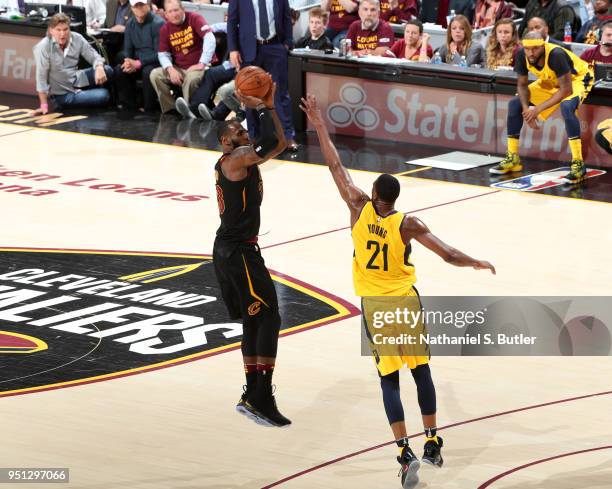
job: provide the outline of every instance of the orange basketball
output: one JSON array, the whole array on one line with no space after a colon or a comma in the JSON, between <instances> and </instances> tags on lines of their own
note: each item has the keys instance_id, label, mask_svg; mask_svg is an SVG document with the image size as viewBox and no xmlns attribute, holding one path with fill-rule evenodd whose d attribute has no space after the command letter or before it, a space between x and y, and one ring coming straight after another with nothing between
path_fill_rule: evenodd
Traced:
<instances>
[{"instance_id":1,"label":"orange basketball","mask_svg":"<svg viewBox=\"0 0 612 489\"><path fill-rule=\"evenodd\" d=\"M261 68L256 66L249 66L241 69L238 73L235 80L235 86L243 95L255 97L261 99L265 97L271 88L271 82L267 72Z\"/></svg>"}]
</instances>

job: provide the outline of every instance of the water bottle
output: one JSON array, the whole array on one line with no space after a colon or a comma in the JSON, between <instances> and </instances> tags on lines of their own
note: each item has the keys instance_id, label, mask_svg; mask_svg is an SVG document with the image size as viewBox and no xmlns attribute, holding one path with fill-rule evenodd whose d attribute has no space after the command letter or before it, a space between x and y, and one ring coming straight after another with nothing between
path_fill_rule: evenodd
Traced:
<instances>
[{"instance_id":1,"label":"water bottle","mask_svg":"<svg viewBox=\"0 0 612 489\"><path fill-rule=\"evenodd\" d=\"M449 16L448 14L446 18L447 22L447 26L450 27L450 24L452 20L456 15L455 10L451 10Z\"/></svg>"},{"instance_id":2,"label":"water bottle","mask_svg":"<svg viewBox=\"0 0 612 489\"><path fill-rule=\"evenodd\" d=\"M431 60L431 64L437 65L442 64L442 60L440 55L439 52L436 52L432 58Z\"/></svg>"},{"instance_id":3,"label":"water bottle","mask_svg":"<svg viewBox=\"0 0 612 489\"><path fill-rule=\"evenodd\" d=\"M566 22L565 24L564 31L564 42L569 43L573 42L572 41L572 30L570 22Z\"/></svg>"},{"instance_id":4,"label":"water bottle","mask_svg":"<svg viewBox=\"0 0 612 489\"><path fill-rule=\"evenodd\" d=\"M460 61L459 66L463 68L467 68L468 66L467 61L465 56L461 56L461 60Z\"/></svg>"}]
</instances>

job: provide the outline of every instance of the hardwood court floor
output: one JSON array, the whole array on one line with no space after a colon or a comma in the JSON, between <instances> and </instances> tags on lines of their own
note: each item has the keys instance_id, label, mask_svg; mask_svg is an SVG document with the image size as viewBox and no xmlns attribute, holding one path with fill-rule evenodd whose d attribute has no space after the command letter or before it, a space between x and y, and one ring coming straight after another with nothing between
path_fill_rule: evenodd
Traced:
<instances>
[{"instance_id":1,"label":"hardwood court floor","mask_svg":"<svg viewBox=\"0 0 612 489\"><path fill-rule=\"evenodd\" d=\"M115 380L0 399L1 433L0 458L4 467L71 467L70 487L92 489L123 488L389 488L398 487L396 449L390 445L374 448L391 440L380 397L377 375L370 358L360 357L358 316L281 338L276 376L278 405L295 423L287 430L263 429L234 412L243 380L240 352L232 351L193 362ZM218 218L213 176L216 152L0 124L0 169L54 175L56 179L32 181L15 176L0 176L3 211L2 247L145 251L210 254ZM441 357L431 360L438 395L439 421L446 444L444 469L422 468L420 488L608 488L612 486L612 359L605 358L487 358ZM514 192L402 176L398 209L413 212L443 239L470 254L494 262L499 275L452 267L415 244L413 257L423 295L607 295L610 291L612 205L603 203ZM260 244L268 266L357 305L351 284L351 248L347 212L325 167L273 160L262 167L265 191ZM90 187L101 184L119 184L209 197L195 201L149 198ZM410 434L421 431L415 392L409 373L403 372L402 390ZM42 197L2 190L8 184L57 191ZM369 192L376 173L352 171L356 183ZM419 435L412 444L420 454L422 441Z\"/></svg>"}]
</instances>

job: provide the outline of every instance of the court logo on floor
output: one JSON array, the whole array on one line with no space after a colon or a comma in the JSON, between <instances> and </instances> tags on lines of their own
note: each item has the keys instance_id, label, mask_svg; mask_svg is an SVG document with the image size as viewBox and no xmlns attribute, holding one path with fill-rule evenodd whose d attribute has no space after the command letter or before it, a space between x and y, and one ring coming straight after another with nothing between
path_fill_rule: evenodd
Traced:
<instances>
[{"instance_id":1,"label":"court logo on floor","mask_svg":"<svg viewBox=\"0 0 612 489\"><path fill-rule=\"evenodd\" d=\"M243 325L229 319L215 276L211 256L130 252L19 249L0 248L0 371L0 397L104 380L171 366L239 348ZM278 292L283 336L359 314L357 309L339 298L280 273L271 271Z\"/></svg>"},{"instance_id":2,"label":"court logo on floor","mask_svg":"<svg viewBox=\"0 0 612 489\"><path fill-rule=\"evenodd\" d=\"M570 167L562 167L545 171L495 183L491 184L491 187L508 190L529 191L533 191L542 190L563 185L568 185L561 179L570 172ZM587 169L586 179L603 175L607 171L596 169Z\"/></svg>"}]
</instances>

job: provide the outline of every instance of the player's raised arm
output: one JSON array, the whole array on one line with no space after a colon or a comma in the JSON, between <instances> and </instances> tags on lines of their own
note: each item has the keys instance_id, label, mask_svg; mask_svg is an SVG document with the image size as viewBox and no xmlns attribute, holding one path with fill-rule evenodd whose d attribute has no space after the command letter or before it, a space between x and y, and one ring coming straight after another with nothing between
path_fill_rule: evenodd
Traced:
<instances>
[{"instance_id":1,"label":"player's raised arm","mask_svg":"<svg viewBox=\"0 0 612 489\"><path fill-rule=\"evenodd\" d=\"M478 270L483 269L489 269L493 274L497 274L495 268L489 261L478 260L471 257L453 247L448 245L435 236L424 223L417 218L412 216L405 216L401 226L401 234L403 239L407 244L410 239L414 239L438 255L448 263L460 267L471 267Z\"/></svg>"},{"instance_id":2,"label":"player's raised arm","mask_svg":"<svg viewBox=\"0 0 612 489\"><path fill-rule=\"evenodd\" d=\"M318 136L324 158L330 170L342 198L352 210L359 210L370 199L362 190L355 186L349 173L343 166L336 149L331 140L327 129L323 121L316 99L313 95L307 95L307 98L302 98L300 107L306 114L309 120L315 128Z\"/></svg>"},{"instance_id":3,"label":"player's raised arm","mask_svg":"<svg viewBox=\"0 0 612 489\"><path fill-rule=\"evenodd\" d=\"M235 93L239 101L247 108L255 110L260 123L260 133L258 138L251 144L245 138L245 144L235 149L231 154L227 161L226 165L234 169L244 168L257 164L261 164L281 153L286 148L286 140L282 126L275 109L274 104L274 99L276 88L276 84L271 82L271 87L268 93L264 99L244 95L237 89Z\"/></svg>"}]
</instances>

